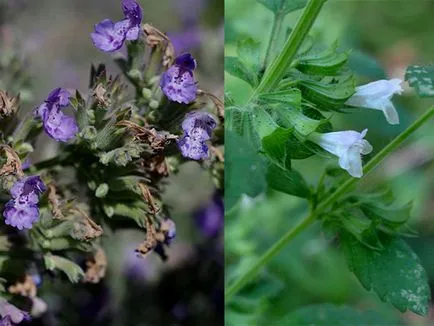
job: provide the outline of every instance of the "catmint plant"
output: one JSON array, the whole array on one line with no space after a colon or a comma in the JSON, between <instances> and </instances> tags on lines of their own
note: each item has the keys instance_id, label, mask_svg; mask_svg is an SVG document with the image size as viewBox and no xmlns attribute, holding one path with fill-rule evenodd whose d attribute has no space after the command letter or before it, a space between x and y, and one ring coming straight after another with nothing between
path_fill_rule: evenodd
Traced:
<instances>
[{"instance_id":1,"label":"catmint plant","mask_svg":"<svg viewBox=\"0 0 434 326\"><path fill-rule=\"evenodd\" d=\"M372 108L385 126L399 124L400 109L392 103L403 91L403 79L375 80L367 84L360 83L348 62L351 49L342 49L336 44L327 47L319 38L309 36L309 32L322 10L325 0L293 1L257 0L272 12L273 20L269 36L265 40L253 37L237 39L236 48L229 47L231 55L225 57L225 70L230 76L226 85L226 162L225 189L226 285L225 300L228 325L253 324L300 325L309 324L335 324L342 319L333 316L357 315L356 310L347 306L344 310L332 305L310 306L294 311L290 317L278 316L273 319L264 311L273 311L276 295L283 288L279 279L285 279L284 266L291 270L291 261L294 265L295 285L311 275L303 275L303 264L317 266L309 260L296 261L288 255L312 238L312 232L321 230L327 241L321 248L338 244L346 259L348 266L365 289L374 291L382 301L388 302L401 311L409 310L419 315L427 315L430 293L426 273L417 256L403 238L416 235L407 223L411 215L411 203L406 203L389 189L357 187L359 181L369 177L370 172L434 115L434 108L429 108L406 129L382 148L374 143L367 120L359 121L360 129L348 130L335 126L335 120L351 121L355 109L362 113ZM421 96L429 96L432 79L430 68L413 66L407 70L406 78ZM269 231L281 214L291 227L284 233L280 224L275 226L276 232L281 234L280 238L272 239ZM297 23L289 28L285 24L287 14L302 8ZM241 83L249 96L246 100L234 91L241 88ZM310 157L314 158L322 165L312 170ZM304 209L308 210L303 218L296 218ZM283 295L290 302L291 290ZM279 41L288 29L284 44ZM299 306L305 299L294 298ZM383 319L371 323L388 324ZM288 202L298 206L290 210ZM288 208L279 211L279 204ZM345 319L351 325L353 319ZM285 249L285 254L277 255Z\"/></svg>"},{"instance_id":2,"label":"catmint plant","mask_svg":"<svg viewBox=\"0 0 434 326\"><path fill-rule=\"evenodd\" d=\"M141 231L143 241L130 253L142 259L154 255L165 261L170 257L170 248L176 240L176 224L171 218L172 209L164 202L162 195L169 176L176 174L183 164L193 161L210 174L216 189L221 192L223 181L223 132L224 124L223 105L217 96L201 88L200 78L194 76L194 70L201 68L191 53L175 54L171 41L164 32L145 22L146 12L136 0L124 0L119 3L124 16L114 20L106 18L97 23L88 40L95 45L94 51L113 52L113 59L120 69L120 75L111 75L104 64L91 66L89 90L83 91L64 88L60 85L52 85L45 99L39 99L32 112L25 115L20 114L19 86L13 95L0 90L0 199L3 224L1 234L1 261L11 261L18 266L13 274L7 274L0 281L0 312L2 325L16 324L31 317L37 318L47 310L47 305L37 294L38 290L34 275L50 274L57 278L68 278L70 282L100 283L104 278L109 264L102 239L122 228L133 228ZM35 142L40 135L59 145L56 154L49 159L41 161L29 160L29 153L40 150L40 143ZM8 302L17 297L25 297L31 300L30 310L23 312ZM126 47L126 57L119 53L122 47Z\"/></svg>"}]
</instances>

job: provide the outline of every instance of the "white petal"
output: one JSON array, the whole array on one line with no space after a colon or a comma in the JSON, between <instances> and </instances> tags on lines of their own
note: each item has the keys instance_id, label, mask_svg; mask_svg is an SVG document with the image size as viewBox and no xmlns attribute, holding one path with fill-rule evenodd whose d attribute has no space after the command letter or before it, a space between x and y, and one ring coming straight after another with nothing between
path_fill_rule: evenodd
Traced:
<instances>
[{"instance_id":1,"label":"white petal","mask_svg":"<svg viewBox=\"0 0 434 326\"><path fill-rule=\"evenodd\" d=\"M389 100L384 103L383 112L385 116L388 123L394 125L399 124L399 117L395 107L394 107L393 103Z\"/></svg>"},{"instance_id":2,"label":"white petal","mask_svg":"<svg viewBox=\"0 0 434 326\"><path fill-rule=\"evenodd\" d=\"M361 157L360 150L358 147L354 146L348 151L347 156L347 160L348 168L347 170L351 176L358 178L361 178L363 174L362 161Z\"/></svg>"}]
</instances>

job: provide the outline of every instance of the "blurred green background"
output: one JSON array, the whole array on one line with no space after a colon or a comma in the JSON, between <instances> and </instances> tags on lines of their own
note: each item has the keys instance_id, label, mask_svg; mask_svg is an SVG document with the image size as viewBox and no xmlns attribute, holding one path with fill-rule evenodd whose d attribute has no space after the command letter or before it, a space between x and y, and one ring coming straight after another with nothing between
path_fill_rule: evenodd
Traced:
<instances>
[{"instance_id":1,"label":"blurred green background","mask_svg":"<svg viewBox=\"0 0 434 326\"><path fill-rule=\"evenodd\" d=\"M349 65L357 74L357 85L380 79L399 78L404 79L405 68L411 64L433 64L434 45L432 41L434 8L434 1L375 0L371 1L357 0L350 1L328 0L324 6L310 33L315 41L330 45L337 41L340 48L351 50ZM411 313L402 314L387 303L383 303L372 293L365 291L356 279L349 271L337 242L316 225L290 243L271 263L265 273L259 276L264 285L261 292L251 295L256 298L265 297L269 299L246 303L244 310L255 310L255 321L246 324L275 325L282 316L302 306L318 303L348 304L362 311L373 310L410 325L434 325L434 310L431 305L429 315L423 318ZM396 152L388 157L386 161L361 182L360 189L368 189L390 183L399 203L414 202L410 224L420 235L416 238L406 239L421 259L430 279L431 288L434 288L434 127L432 120L422 128ZM225 236L226 265L241 261L241 267L254 261L297 221L307 213L306 201L271 191L253 200L246 197L239 205L239 213L233 212L226 217ZM389 126L380 112L373 110L355 110L348 114L335 114L332 119L335 130L358 130L369 129L367 139L374 147L374 155L434 103L432 99L419 99L406 84L404 94L393 98L402 122L397 126ZM261 4L253 0L225 0L225 56L236 55L236 41L248 37L260 42L264 53L271 30L273 14ZM337 166L336 161L314 157L301 161L293 161L295 167L311 184L315 185L326 164ZM239 103L245 103L251 92L249 84L225 73L225 90ZM293 27L300 14L300 10L287 15L284 27ZM242 325L247 321L239 315L227 315L228 319L232 318L231 325ZM286 35L284 31L280 38L282 45ZM227 269L227 276L234 272Z\"/></svg>"}]
</instances>

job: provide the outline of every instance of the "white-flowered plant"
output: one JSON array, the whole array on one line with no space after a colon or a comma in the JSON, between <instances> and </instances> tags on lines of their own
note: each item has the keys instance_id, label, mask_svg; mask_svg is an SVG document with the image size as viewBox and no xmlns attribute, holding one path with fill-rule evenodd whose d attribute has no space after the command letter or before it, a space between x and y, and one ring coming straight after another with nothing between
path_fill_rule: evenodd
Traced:
<instances>
[{"instance_id":1,"label":"white-flowered plant","mask_svg":"<svg viewBox=\"0 0 434 326\"><path fill-rule=\"evenodd\" d=\"M326 0L293 1L289 0L257 0L275 14L267 49L263 51L263 36L260 42L251 38L241 39L227 46L236 48L236 55L225 58L225 71L233 76L225 79L225 212L225 255L227 270L225 300L229 326L256 324L288 325L311 324L335 325L339 318L333 318L343 310L330 304L300 308L298 303L288 309L287 293L294 290L293 281L303 282L307 288L311 285L310 275L318 282L323 267L333 265L326 251L341 249L349 267L366 289L376 292L383 301L391 303L401 311L409 310L420 315L427 315L431 295L426 273L415 254L402 237L413 235L406 224L410 216L411 206L384 189L388 182L381 177L365 183L372 187L364 193L355 187L360 179L365 177L419 127L434 115L433 107L383 148L365 139L368 129L373 129L375 121L382 129L388 124L399 125L399 115L392 101L394 96L403 92L401 79L378 80L356 87L357 77L348 62L351 51L343 51L336 46L325 47L316 37L307 38L307 34ZM428 87L434 83L430 77L434 69L421 69L416 67L407 72L406 79L426 96ZM279 41L287 28L285 15L305 6L303 13L284 44ZM386 321L347 317L361 315L356 309L348 307L345 316L347 324L395 324ZM376 111L372 116L376 118L356 123L349 107L364 108L382 111L387 121ZM278 300L285 311L295 309L289 316L279 316L274 308L263 308L263 301L273 306ZM359 130L343 130L334 126L338 117L343 125L362 124ZM321 254L307 253L309 244L320 242ZM232 83L232 77L243 80L251 89L249 93L242 90L238 81ZM258 199L252 207L246 207L241 200L247 196ZM292 243L293 239L314 223L318 226ZM315 235L320 227L335 241L324 241L324 236ZM308 207L309 211L304 217L300 216L300 207ZM273 235L278 237L272 246L265 248ZM285 252L277 260L277 255L285 246ZM249 302L248 306L241 306L239 302ZM286 222L289 230L281 230ZM258 248L264 253L258 258ZM297 197L288 199L284 194ZM269 262L270 268L262 272ZM316 156L317 160L305 160ZM303 290L296 294L305 295Z\"/></svg>"},{"instance_id":2,"label":"white-flowered plant","mask_svg":"<svg viewBox=\"0 0 434 326\"><path fill-rule=\"evenodd\" d=\"M347 170L350 175L357 178L361 178L363 174L362 161L361 155L369 154L373 149L370 143L364 139L368 130L366 129L360 133L356 131L349 130L349 131L332 132L328 133L312 133L309 137L309 139L317 144L330 153L336 155L339 159L339 165L342 169Z\"/></svg>"},{"instance_id":3,"label":"white-flowered plant","mask_svg":"<svg viewBox=\"0 0 434 326\"><path fill-rule=\"evenodd\" d=\"M372 82L362 86L356 87L356 92L353 96L349 98L346 104L353 106L379 110L383 111L386 118L387 122L393 125L399 124L399 115L391 99L396 94L401 94L403 91L402 85L402 80L398 79L393 79L389 80L380 80Z\"/></svg>"}]
</instances>

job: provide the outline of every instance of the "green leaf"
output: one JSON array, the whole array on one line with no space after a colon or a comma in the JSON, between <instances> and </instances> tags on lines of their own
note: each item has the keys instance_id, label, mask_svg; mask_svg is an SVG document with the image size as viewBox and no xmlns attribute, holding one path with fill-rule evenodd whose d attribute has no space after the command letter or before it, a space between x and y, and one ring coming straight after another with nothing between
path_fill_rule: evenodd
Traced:
<instances>
[{"instance_id":1,"label":"green leaf","mask_svg":"<svg viewBox=\"0 0 434 326\"><path fill-rule=\"evenodd\" d=\"M412 206L411 202L401 207L397 207L380 205L378 203L374 204L366 204L362 205L362 209L370 218L374 218L383 220L388 223L400 225L406 223L410 216Z\"/></svg>"},{"instance_id":2,"label":"green leaf","mask_svg":"<svg viewBox=\"0 0 434 326\"><path fill-rule=\"evenodd\" d=\"M375 311L359 311L351 307L345 306L337 306L330 304L317 304L304 307L290 313L284 317L277 323L278 325L317 326L364 326L368 325L387 326L396 326L403 325L399 319L392 317L386 317Z\"/></svg>"},{"instance_id":3,"label":"green leaf","mask_svg":"<svg viewBox=\"0 0 434 326\"><path fill-rule=\"evenodd\" d=\"M267 173L267 180L269 187L287 194L292 195L299 197L306 198L310 197L310 191L308 186L306 182L303 178L300 173L292 169L284 169L274 164L270 164Z\"/></svg>"},{"instance_id":4,"label":"green leaf","mask_svg":"<svg viewBox=\"0 0 434 326\"><path fill-rule=\"evenodd\" d=\"M339 71L346 63L348 60L348 52L341 52L337 50L337 46L336 45L331 48L322 51L318 50L311 51L305 55L297 59L296 68L304 73L312 74L325 75L333 75Z\"/></svg>"},{"instance_id":5,"label":"green leaf","mask_svg":"<svg viewBox=\"0 0 434 326\"><path fill-rule=\"evenodd\" d=\"M253 117L252 111L247 108L241 107L225 107L225 130L231 131L241 136L249 142L253 146L260 147L260 140L258 135L253 124Z\"/></svg>"},{"instance_id":6,"label":"green leaf","mask_svg":"<svg viewBox=\"0 0 434 326\"><path fill-rule=\"evenodd\" d=\"M68 277L71 282L76 283L84 277L84 273L80 266L70 260L63 257L50 254L46 254L44 257L44 262L47 269L52 271L56 269L63 271Z\"/></svg>"},{"instance_id":7,"label":"green leaf","mask_svg":"<svg viewBox=\"0 0 434 326\"><path fill-rule=\"evenodd\" d=\"M295 129L298 133L304 137L308 136L308 135L317 130L321 123L322 124L321 120L312 119L304 115L302 111L294 108L288 108L280 106L276 108L276 111L283 122L285 127L291 127Z\"/></svg>"},{"instance_id":8,"label":"green leaf","mask_svg":"<svg viewBox=\"0 0 434 326\"><path fill-rule=\"evenodd\" d=\"M259 137L262 139L267 136L273 133L279 127L272 116L267 112L265 108L255 108L255 109L252 115L255 128L256 131Z\"/></svg>"},{"instance_id":9,"label":"green leaf","mask_svg":"<svg viewBox=\"0 0 434 326\"><path fill-rule=\"evenodd\" d=\"M423 66L413 65L408 67L405 76L405 80L409 83L411 87L415 88L419 96L424 97L430 97L434 96L434 66Z\"/></svg>"},{"instance_id":10,"label":"green leaf","mask_svg":"<svg viewBox=\"0 0 434 326\"><path fill-rule=\"evenodd\" d=\"M355 237L348 233L342 233L342 245L349 268L357 277L366 290L374 290L382 301L389 302L402 312L409 310L415 313L423 316L428 313L428 304L430 296L430 290L426 273L421 264L418 257L406 243L402 239L396 238L388 238L386 242L383 239L384 250L380 251L372 250L360 243Z\"/></svg>"},{"instance_id":11,"label":"green leaf","mask_svg":"<svg viewBox=\"0 0 434 326\"><path fill-rule=\"evenodd\" d=\"M257 1L265 6L274 13L277 14L281 14L285 15L296 10L302 9L306 5L307 1L308 0L257 0Z\"/></svg>"},{"instance_id":12,"label":"green leaf","mask_svg":"<svg viewBox=\"0 0 434 326\"><path fill-rule=\"evenodd\" d=\"M256 72L250 67L246 66L239 58L235 57L225 57L225 70L230 74L245 81L251 85L253 87L257 86L258 84L258 80Z\"/></svg>"},{"instance_id":13,"label":"green leaf","mask_svg":"<svg viewBox=\"0 0 434 326\"><path fill-rule=\"evenodd\" d=\"M296 88L291 88L285 90L267 93L263 93L258 96L259 100L265 103L283 103L288 105L292 107L299 108L301 107L301 101L302 99L300 90Z\"/></svg>"},{"instance_id":14,"label":"green leaf","mask_svg":"<svg viewBox=\"0 0 434 326\"><path fill-rule=\"evenodd\" d=\"M265 164L264 159L258 152L258 148L253 147L246 139L235 133L229 130L225 130L225 150L231 154L226 158L225 165L225 210L229 210L237 201L242 194L246 194L252 197L255 197L265 190L266 186L265 175Z\"/></svg>"},{"instance_id":15,"label":"green leaf","mask_svg":"<svg viewBox=\"0 0 434 326\"><path fill-rule=\"evenodd\" d=\"M351 74L344 74L346 75L331 77L326 77L320 80L316 80L312 78L306 77L300 82L300 88L305 99L317 105L319 109L328 111L331 110L339 110L344 104L355 92L355 85L354 76Z\"/></svg>"},{"instance_id":16,"label":"green leaf","mask_svg":"<svg viewBox=\"0 0 434 326\"><path fill-rule=\"evenodd\" d=\"M275 164L279 166L284 169L290 169L291 165L290 147L289 147L287 142L293 131L290 129L285 129L278 127L273 133L268 136L264 137L262 141L262 147L264 152L271 161Z\"/></svg>"}]
</instances>

